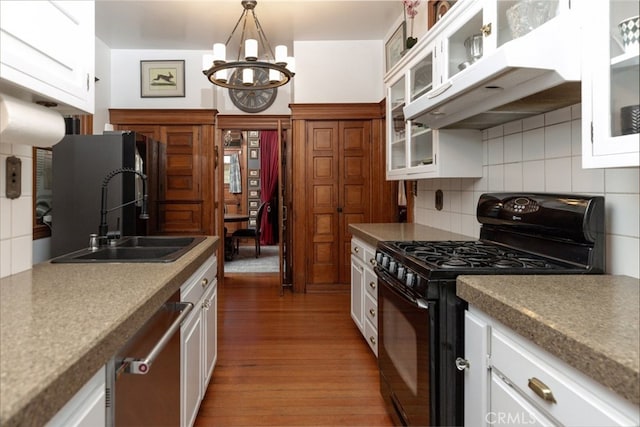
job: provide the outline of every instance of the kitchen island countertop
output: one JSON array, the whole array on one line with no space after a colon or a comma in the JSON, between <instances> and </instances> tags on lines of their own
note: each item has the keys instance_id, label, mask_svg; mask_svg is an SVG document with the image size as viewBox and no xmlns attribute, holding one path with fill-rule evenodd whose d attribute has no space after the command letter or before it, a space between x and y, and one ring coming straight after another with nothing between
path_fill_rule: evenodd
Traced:
<instances>
[{"instance_id":1,"label":"kitchen island countertop","mask_svg":"<svg viewBox=\"0 0 640 427\"><path fill-rule=\"evenodd\" d=\"M500 275L488 276L457 276L457 292L458 296L524 337L635 404L640 404L640 285L640 279L624 276L600 275L548 275L528 276Z\"/></svg>"},{"instance_id":2,"label":"kitchen island countertop","mask_svg":"<svg viewBox=\"0 0 640 427\"><path fill-rule=\"evenodd\" d=\"M34 265L32 269L0 279L0 425L6 427L22 425L43 425L102 367L151 316L198 268L206 259L213 255L218 245L218 237L210 236L172 263L142 263L54 264L47 262Z\"/></svg>"}]
</instances>

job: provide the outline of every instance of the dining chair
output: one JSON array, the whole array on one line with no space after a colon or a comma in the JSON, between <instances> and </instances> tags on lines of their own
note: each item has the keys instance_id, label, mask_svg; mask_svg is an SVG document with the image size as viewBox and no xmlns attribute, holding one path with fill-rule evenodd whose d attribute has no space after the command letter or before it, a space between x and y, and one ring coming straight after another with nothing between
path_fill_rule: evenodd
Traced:
<instances>
[{"instance_id":1,"label":"dining chair","mask_svg":"<svg viewBox=\"0 0 640 427\"><path fill-rule=\"evenodd\" d=\"M256 218L256 228L251 228L239 229L233 232L231 237L235 248L235 252L238 253L239 251L239 240L242 238L253 238L255 241L255 257L258 258L260 254L260 240L262 224L262 218L264 211L266 203L262 202L258 208Z\"/></svg>"}]
</instances>

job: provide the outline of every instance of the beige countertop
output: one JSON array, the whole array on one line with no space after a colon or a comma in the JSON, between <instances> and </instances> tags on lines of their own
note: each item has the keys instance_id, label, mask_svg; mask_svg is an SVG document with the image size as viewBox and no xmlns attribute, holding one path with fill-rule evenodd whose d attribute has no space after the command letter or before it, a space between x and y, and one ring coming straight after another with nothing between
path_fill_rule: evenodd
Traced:
<instances>
[{"instance_id":1,"label":"beige countertop","mask_svg":"<svg viewBox=\"0 0 640 427\"><path fill-rule=\"evenodd\" d=\"M504 276L457 276L457 292L458 296L520 334L635 404L640 405L640 279L623 276L597 275L572 275Z\"/></svg>"},{"instance_id":2,"label":"beige countertop","mask_svg":"<svg viewBox=\"0 0 640 427\"><path fill-rule=\"evenodd\" d=\"M349 230L354 236L375 247L378 241L400 241L421 240L425 241L464 240L478 240L476 238L446 231L431 227L413 223L363 223L359 224L349 224Z\"/></svg>"},{"instance_id":3,"label":"beige countertop","mask_svg":"<svg viewBox=\"0 0 640 427\"><path fill-rule=\"evenodd\" d=\"M52 264L48 262L34 265L32 269L0 280L0 425L5 427L23 425L44 425L91 377L197 269L217 249L218 237L209 237L173 263Z\"/></svg>"}]
</instances>

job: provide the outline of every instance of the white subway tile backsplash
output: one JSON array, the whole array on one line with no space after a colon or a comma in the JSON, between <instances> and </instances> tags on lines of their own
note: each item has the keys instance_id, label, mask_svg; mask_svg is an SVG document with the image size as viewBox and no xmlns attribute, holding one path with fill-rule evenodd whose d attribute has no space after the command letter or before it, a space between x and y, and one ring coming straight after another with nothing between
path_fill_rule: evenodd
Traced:
<instances>
[{"instance_id":1,"label":"white subway tile backsplash","mask_svg":"<svg viewBox=\"0 0 640 427\"><path fill-rule=\"evenodd\" d=\"M539 128L530 130L523 133L523 161L536 160L544 159L545 152L544 154L545 143L544 139L545 135L544 128Z\"/></svg>"},{"instance_id":2,"label":"white subway tile backsplash","mask_svg":"<svg viewBox=\"0 0 640 427\"><path fill-rule=\"evenodd\" d=\"M640 176L638 168L582 169L582 129L580 105L575 105L557 111L513 122L483 131L483 177L476 179L427 180L430 184L420 183L419 187L431 191L422 191L416 202L416 222L479 238L480 225L476 218L476 208L479 197L485 192L549 192L604 195L606 201L607 261L606 272L612 274L624 274L640 278L638 263L640 256ZM433 200L434 190L443 188L445 209L436 212Z\"/></svg>"},{"instance_id":3,"label":"white subway tile backsplash","mask_svg":"<svg viewBox=\"0 0 640 427\"><path fill-rule=\"evenodd\" d=\"M25 212L31 212L33 209L32 197L28 196L21 196L21 197L11 200L11 237L14 238L25 236L32 237L33 227L31 215L26 215Z\"/></svg>"},{"instance_id":4,"label":"white subway tile backsplash","mask_svg":"<svg viewBox=\"0 0 640 427\"><path fill-rule=\"evenodd\" d=\"M445 194L445 198L449 199L450 203L450 209L449 207L450 212L455 213L461 213L462 193L459 191L451 191Z\"/></svg>"},{"instance_id":5,"label":"white subway tile backsplash","mask_svg":"<svg viewBox=\"0 0 640 427\"><path fill-rule=\"evenodd\" d=\"M545 128L545 159L570 156L572 151L571 148L571 122L569 121L549 126Z\"/></svg>"},{"instance_id":6,"label":"white subway tile backsplash","mask_svg":"<svg viewBox=\"0 0 640 427\"><path fill-rule=\"evenodd\" d=\"M6 277L12 275L11 268L11 242L10 238L5 240L0 240L0 278Z\"/></svg>"},{"instance_id":7,"label":"white subway tile backsplash","mask_svg":"<svg viewBox=\"0 0 640 427\"><path fill-rule=\"evenodd\" d=\"M495 165L504 163L504 142L502 137L497 138L489 139L487 144L488 148L488 165Z\"/></svg>"},{"instance_id":8,"label":"white subway tile backsplash","mask_svg":"<svg viewBox=\"0 0 640 427\"><path fill-rule=\"evenodd\" d=\"M522 163L511 163L504 165L504 190L511 192L519 192L523 191L523 180Z\"/></svg>"},{"instance_id":9,"label":"white subway tile backsplash","mask_svg":"<svg viewBox=\"0 0 640 427\"><path fill-rule=\"evenodd\" d=\"M500 192L504 190L504 164L489 166L488 176L489 180L489 186L488 190L491 192Z\"/></svg>"},{"instance_id":10,"label":"white subway tile backsplash","mask_svg":"<svg viewBox=\"0 0 640 427\"><path fill-rule=\"evenodd\" d=\"M11 239L12 212L11 211L11 201L5 197L0 197L0 240Z\"/></svg>"},{"instance_id":11,"label":"white subway tile backsplash","mask_svg":"<svg viewBox=\"0 0 640 427\"><path fill-rule=\"evenodd\" d=\"M614 168L604 169L605 189L607 193L611 192L616 193L640 193L640 173L639 175L640 168Z\"/></svg>"},{"instance_id":12,"label":"white subway tile backsplash","mask_svg":"<svg viewBox=\"0 0 640 427\"><path fill-rule=\"evenodd\" d=\"M499 138L497 137L502 137L504 134L503 126L502 125L494 127L488 129L488 139Z\"/></svg>"},{"instance_id":13,"label":"white subway tile backsplash","mask_svg":"<svg viewBox=\"0 0 640 427\"><path fill-rule=\"evenodd\" d=\"M640 196L637 194L626 194L608 193L605 198L606 208L606 232L609 234L622 235L636 238L640 237L640 224L638 219L640 218Z\"/></svg>"},{"instance_id":14,"label":"white subway tile backsplash","mask_svg":"<svg viewBox=\"0 0 640 427\"><path fill-rule=\"evenodd\" d=\"M607 235L606 260L606 272L610 274L617 274L626 275L637 278L640 277L640 264L638 261L640 258L640 239L626 236L611 235Z\"/></svg>"},{"instance_id":15,"label":"white subway tile backsplash","mask_svg":"<svg viewBox=\"0 0 640 427\"><path fill-rule=\"evenodd\" d=\"M533 129L541 128L544 127L544 115L540 115L531 117L522 120L522 127L523 131L527 131Z\"/></svg>"},{"instance_id":16,"label":"white subway tile backsplash","mask_svg":"<svg viewBox=\"0 0 640 427\"><path fill-rule=\"evenodd\" d=\"M523 191L541 192L545 191L545 180L544 173L545 169L544 160L539 160L535 161L531 161L523 162L522 166L523 186Z\"/></svg>"},{"instance_id":17,"label":"white subway tile backsplash","mask_svg":"<svg viewBox=\"0 0 640 427\"><path fill-rule=\"evenodd\" d=\"M11 239L11 274L14 274L31 269L32 265L32 258L33 244L32 235L30 234L27 236L23 236Z\"/></svg>"},{"instance_id":18,"label":"white subway tile backsplash","mask_svg":"<svg viewBox=\"0 0 640 427\"><path fill-rule=\"evenodd\" d=\"M572 165L571 170L572 174L571 178L572 192L579 193L604 193L605 189L604 169L582 169L582 156L577 156L572 158Z\"/></svg>"},{"instance_id":19,"label":"white subway tile backsplash","mask_svg":"<svg viewBox=\"0 0 640 427\"><path fill-rule=\"evenodd\" d=\"M581 156L582 152L582 125L581 120L573 120L571 123L571 154L574 156Z\"/></svg>"},{"instance_id":20,"label":"white subway tile backsplash","mask_svg":"<svg viewBox=\"0 0 640 427\"><path fill-rule=\"evenodd\" d=\"M504 136L506 137L507 135L523 133L522 132L523 127L522 120L515 120L517 121L510 122L503 125L504 131Z\"/></svg>"},{"instance_id":21,"label":"white subway tile backsplash","mask_svg":"<svg viewBox=\"0 0 640 427\"><path fill-rule=\"evenodd\" d=\"M565 157L561 158L554 158L545 160L545 168L544 172L545 178L545 191L550 192L565 192L563 193L571 192L571 157Z\"/></svg>"},{"instance_id":22,"label":"white subway tile backsplash","mask_svg":"<svg viewBox=\"0 0 640 427\"><path fill-rule=\"evenodd\" d=\"M477 200L473 191L462 191L461 194L461 213L469 215L474 215L476 210Z\"/></svg>"},{"instance_id":23,"label":"white subway tile backsplash","mask_svg":"<svg viewBox=\"0 0 640 427\"><path fill-rule=\"evenodd\" d=\"M544 115L545 126L549 126L555 124L570 121L572 117L571 106L552 111Z\"/></svg>"},{"instance_id":24,"label":"white subway tile backsplash","mask_svg":"<svg viewBox=\"0 0 640 427\"><path fill-rule=\"evenodd\" d=\"M516 133L504 137L504 163L522 162L523 158L523 142L522 133Z\"/></svg>"}]
</instances>

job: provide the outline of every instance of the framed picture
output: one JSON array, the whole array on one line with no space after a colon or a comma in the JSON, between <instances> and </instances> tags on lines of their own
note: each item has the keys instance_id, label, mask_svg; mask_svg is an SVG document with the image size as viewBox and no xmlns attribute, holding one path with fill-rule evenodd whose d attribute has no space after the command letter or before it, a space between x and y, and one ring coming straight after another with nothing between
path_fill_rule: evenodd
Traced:
<instances>
[{"instance_id":1,"label":"framed picture","mask_svg":"<svg viewBox=\"0 0 640 427\"><path fill-rule=\"evenodd\" d=\"M257 200L249 200L248 204L250 209L257 209L259 206L259 201Z\"/></svg>"},{"instance_id":2,"label":"framed picture","mask_svg":"<svg viewBox=\"0 0 640 427\"><path fill-rule=\"evenodd\" d=\"M406 31L405 24L403 21L385 44L386 71L388 71L401 59L404 48L404 44L406 37Z\"/></svg>"},{"instance_id":3,"label":"framed picture","mask_svg":"<svg viewBox=\"0 0 640 427\"><path fill-rule=\"evenodd\" d=\"M258 178L259 176L259 169L249 169L248 175L252 178Z\"/></svg>"},{"instance_id":4,"label":"framed picture","mask_svg":"<svg viewBox=\"0 0 640 427\"><path fill-rule=\"evenodd\" d=\"M255 198L259 197L259 190L250 190L249 193L249 197Z\"/></svg>"},{"instance_id":5,"label":"framed picture","mask_svg":"<svg viewBox=\"0 0 640 427\"><path fill-rule=\"evenodd\" d=\"M249 139L249 147L259 147L259 139L257 138L253 138Z\"/></svg>"},{"instance_id":6,"label":"framed picture","mask_svg":"<svg viewBox=\"0 0 640 427\"><path fill-rule=\"evenodd\" d=\"M259 150L255 148L253 148L249 150L249 158L252 159L258 159L259 157Z\"/></svg>"},{"instance_id":7,"label":"framed picture","mask_svg":"<svg viewBox=\"0 0 640 427\"><path fill-rule=\"evenodd\" d=\"M250 186L248 187L255 187L259 188L260 184L260 182L259 178L251 178L253 179L249 179L248 185Z\"/></svg>"},{"instance_id":8,"label":"framed picture","mask_svg":"<svg viewBox=\"0 0 640 427\"><path fill-rule=\"evenodd\" d=\"M250 218L254 218L257 217L257 210L249 210L249 216Z\"/></svg>"},{"instance_id":9,"label":"framed picture","mask_svg":"<svg viewBox=\"0 0 640 427\"><path fill-rule=\"evenodd\" d=\"M185 97L185 60L166 60L164 61L140 61L141 98L167 97Z\"/></svg>"},{"instance_id":10,"label":"framed picture","mask_svg":"<svg viewBox=\"0 0 640 427\"><path fill-rule=\"evenodd\" d=\"M248 136L251 137L259 137L259 131L254 130L252 131L248 131Z\"/></svg>"}]
</instances>

